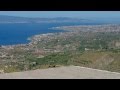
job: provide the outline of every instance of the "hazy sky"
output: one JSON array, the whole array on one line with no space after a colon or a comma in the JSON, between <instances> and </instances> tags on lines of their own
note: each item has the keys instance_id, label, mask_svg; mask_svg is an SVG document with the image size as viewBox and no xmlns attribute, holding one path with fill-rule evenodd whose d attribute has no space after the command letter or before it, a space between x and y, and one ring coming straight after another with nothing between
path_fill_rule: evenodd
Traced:
<instances>
[{"instance_id":1,"label":"hazy sky","mask_svg":"<svg viewBox=\"0 0 120 90\"><path fill-rule=\"evenodd\" d=\"M95 17L108 18L106 17L111 18L120 18L120 11L0 11L0 15L5 15L14 16L29 17L52 17L50 18L57 17L74 17L87 18L85 17L90 18Z\"/></svg>"}]
</instances>

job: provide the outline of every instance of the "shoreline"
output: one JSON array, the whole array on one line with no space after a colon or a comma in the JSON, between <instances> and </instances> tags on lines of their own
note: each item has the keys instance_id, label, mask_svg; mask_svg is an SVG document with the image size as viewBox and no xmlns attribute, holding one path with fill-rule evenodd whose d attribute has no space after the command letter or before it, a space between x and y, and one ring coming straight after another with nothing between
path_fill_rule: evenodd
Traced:
<instances>
[{"instance_id":1,"label":"shoreline","mask_svg":"<svg viewBox=\"0 0 120 90\"><path fill-rule=\"evenodd\" d=\"M82 27L94 27L94 26L98 27L101 26L99 27L103 26L116 25L120 25L120 24L102 24L104 25L100 24L102 25L77 25L65 26L61 26L48 28L48 29L57 30L61 30L64 32L57 32L53 33L55 32L51 33L39 34L38 34L28 37L27 40L31 42L18 44L8 45L0 45L0 47L5 47L3 48L8 47L18 47L16 46L20 47L18 46L24 46L31 45L32 42L33 44L33 40L31 39L39 37L40 38L42 38L47 37L53 35L53 36L57 34L61 34L67 32L75 32L72 30L67 30L63 28L66 27L75 27L73 26L77 27L75 26Z\"/></svg>"},{"instance_id":2,"label":"shoreline","mask_svg":"<svg viewBox=\"0 0 120 90\"><path fill-rule=\"evenodd\" d=\"M32 38L37 37L42 37L40 38L45 37L52 35L60 34L66 32L68 32L68 30L60 30L63 32L58 32L48 33L50 32L46 33L33 35L27 38L28 42L29 41L31 42L17 44L7 45L2 45L1 43L0 47L4 47L2 48L9 47L15 47L19 46L17 47L22 46L26 46L31 44L32 42ZM58 30L60 29L53 29L57 27L52 27L47 29ZM59 27L61 27L60 25Z\"/></svg>"},{"instance_id":3,"label":"shoreline","mask_svg":"<svg viewBox=\"0 0 120 90\"><path fill-rule=\"evenodd\" d=\"M61 33L65 33L63 32L54 32L56 33L52 32L54 33L48 33L42 34L38 34L28 37L27 40L31 42L21 44L17 44L9 45L0 45L1 48L14 47L24 46L31 45L32 42L33 44L32 39L37 37L41 38L54 35ZM51 27L50 29L52 29ZM65 31L64 29L63 31Z\"/></svg>"}]
</instances>

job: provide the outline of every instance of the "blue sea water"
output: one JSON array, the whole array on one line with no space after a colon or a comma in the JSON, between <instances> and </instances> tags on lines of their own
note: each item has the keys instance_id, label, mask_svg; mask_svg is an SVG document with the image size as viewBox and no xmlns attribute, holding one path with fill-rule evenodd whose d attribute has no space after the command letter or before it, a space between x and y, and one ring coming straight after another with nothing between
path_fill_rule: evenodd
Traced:
<instances>
[{"instance_id":1,"label":"blue sea water","mask_svg":"<svg viewBox=\"0 0 120 90\"><path fill-rule=\"evenodd\" d=\"M44 23L25 23L19 24L21 23L17 24L19 23L12 23L14 24L8 23L10 24L0 24L0 45L10 45L21 44L25 44L31 41L27 40L28 38L34 35L39 34L53 33L58 32L64 32L61 30L52 30L48 28L59 26L68 25L81 25L85 24L86 25L85 23L46 23L48 24Z\"/></svg>"}]
</instances>

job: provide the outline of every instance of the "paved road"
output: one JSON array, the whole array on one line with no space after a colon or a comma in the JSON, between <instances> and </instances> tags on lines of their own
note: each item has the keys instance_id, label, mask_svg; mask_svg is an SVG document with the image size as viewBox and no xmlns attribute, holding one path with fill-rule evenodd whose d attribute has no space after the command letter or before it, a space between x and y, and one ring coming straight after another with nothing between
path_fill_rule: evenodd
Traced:
<instances>
[{"instance_id":1,"label":"paved road","mask_svg":"<svg viewBox=\"0 0 120 90\"><path fill-rule=\"evenodd\" d=\"M111 72L107 71L92 69L83 67L75 66L69 66L67 67L60 67L54 68L44 69L36 70L21 72L10 73L4 74L0 74L0 79L120 79L120 73Z\"/></svg>"}]
</instances>

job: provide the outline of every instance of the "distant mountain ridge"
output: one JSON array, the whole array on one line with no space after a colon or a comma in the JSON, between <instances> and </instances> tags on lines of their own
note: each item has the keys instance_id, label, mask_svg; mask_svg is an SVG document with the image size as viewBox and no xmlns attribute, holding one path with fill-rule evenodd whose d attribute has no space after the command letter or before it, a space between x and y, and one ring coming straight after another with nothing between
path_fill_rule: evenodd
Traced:
<instances>
[{"instance_id":1,"label":"distant mountain ridge","mask_svg":"<svg viewBox=\"0 0 120 90\"><path fill-rule=\"evenodd\" d=\"M79 18L75 18L63 17L49 18L37 18L39 17L35 18L22 17L12 16L0 15L0 23L45 23L58 22L83 22L87 21L87 22L91 20Z\"/></svg>"}]
</instances>

